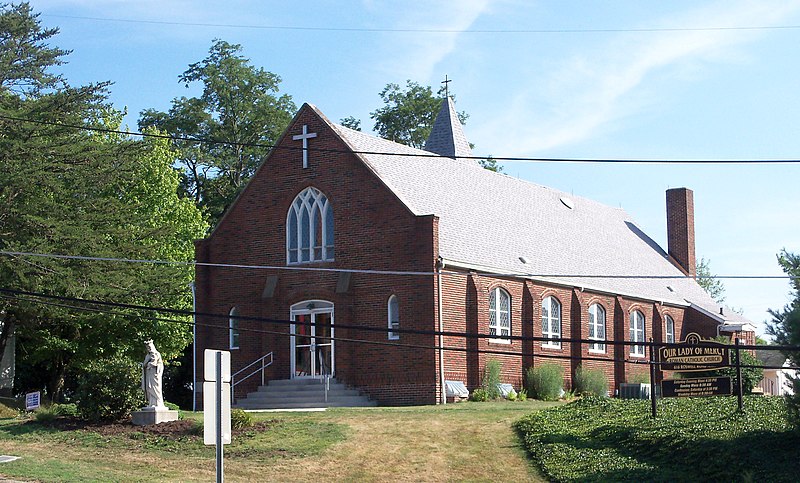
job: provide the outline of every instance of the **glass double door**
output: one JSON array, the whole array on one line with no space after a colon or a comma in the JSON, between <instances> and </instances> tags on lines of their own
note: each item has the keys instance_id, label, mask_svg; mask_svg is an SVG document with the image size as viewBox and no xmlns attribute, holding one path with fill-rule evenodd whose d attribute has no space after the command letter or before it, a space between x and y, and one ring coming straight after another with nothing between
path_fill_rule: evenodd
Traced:
<instances>
[{"instance_id":1,"label":"glass double door","mask_svg":"<svg viewBox=\"0 0 800 483\"><path fill-rule=\"evenodd\" d=\"M291 339L292 378L334 376L333 304L316 302L318 303L307 303L300 308L292 309L292 334Z\"/></svg>"}]
</instances>

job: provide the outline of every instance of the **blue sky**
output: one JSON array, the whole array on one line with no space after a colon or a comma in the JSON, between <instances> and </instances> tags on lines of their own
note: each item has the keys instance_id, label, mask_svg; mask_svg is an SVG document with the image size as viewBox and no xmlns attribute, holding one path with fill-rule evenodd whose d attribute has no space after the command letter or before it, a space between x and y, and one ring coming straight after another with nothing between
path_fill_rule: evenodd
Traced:
<instances>
[{"instance_id":1,"label":"blue sky","mask_svg":"<svg viewBox=\"0 0 800 483\"><path fill-rule=\"evenodd\" d=\"M313 102L333 121L353 115L370 131L369 113L381 105L378 93L389 82L404 84L406 79L436 86L447 74L459 108L470 115L464 130L478 155L568 158L657 159L800 159L798 81L800 77L800 1L639 1L589 2L457 0L432 2L367 0L302 2L151 0L44 0L31 2L44 25L61 28L54 44L73 51L62 71L73 84L112 80L112 102L130 112L125 121L134 128L140 111L147 108L166 110L173 97L198 93L176 82L188 65L204 58L214 38L241 44L253 64L282 76L282 89L299 104ZM782 275L775 256L782 247L800 253L800 164L719 165L633 165L505 163L506 174L625 208L648 235L665 247L665 189L684 185L695 191L697 254L710 260L713 272L720 275ZM778 309L790 300L787 280L725 280L728 304L739 309L762 328L769 308Z\"/></svg>"}]
</instances>

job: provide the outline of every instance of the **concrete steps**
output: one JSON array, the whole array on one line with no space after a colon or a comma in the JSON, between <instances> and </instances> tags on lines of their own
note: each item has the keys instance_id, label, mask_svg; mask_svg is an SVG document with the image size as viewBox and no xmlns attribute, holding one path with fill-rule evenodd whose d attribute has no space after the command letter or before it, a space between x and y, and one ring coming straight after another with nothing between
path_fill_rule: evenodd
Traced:
<instances>
[{"instance_id":1,"label":"concrete steps","mask_svg":"<svg viewBox=\"0 0 800 483\"><path fill-rule=\"evenodd\" d=\"M329 388L326 402L324 381L317 379L294 379L292 380L277 380L269 381L268 385L259 387L257 391L249 393L245 398L237 399L233 407L244 409L289 409L339 407L355 407L376 406L377 402L371 401L358 390L348 388L334 379L330 380Z\"/></svg>"}]
</instances>

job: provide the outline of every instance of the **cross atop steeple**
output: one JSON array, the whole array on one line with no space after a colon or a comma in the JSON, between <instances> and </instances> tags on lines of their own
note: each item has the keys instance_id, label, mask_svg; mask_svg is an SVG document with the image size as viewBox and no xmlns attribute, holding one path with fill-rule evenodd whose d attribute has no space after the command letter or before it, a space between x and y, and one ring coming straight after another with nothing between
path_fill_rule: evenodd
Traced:
<instances>
[{"instance_id":1,"label":"cross atop steeple","mask_svg":"<svg viewBox=\"0 0 800 483\"><path fill-rule=\"evenodd\" d=\"M448 77L449 76L445 75L445 80L440 83L444 84L445 90L445 97L449 97L449 88L448 84L453 81L451 80L453 79L448 79Z\"/></svg>"}]
</instances>

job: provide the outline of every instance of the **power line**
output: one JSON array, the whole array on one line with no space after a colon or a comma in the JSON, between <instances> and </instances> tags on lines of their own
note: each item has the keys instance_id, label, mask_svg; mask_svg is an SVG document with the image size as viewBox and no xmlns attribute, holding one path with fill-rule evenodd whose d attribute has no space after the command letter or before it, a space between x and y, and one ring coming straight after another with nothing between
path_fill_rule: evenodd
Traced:
<instances>
[{"instance_id":1,"label":"power line","mask_svg":"<svg viewBox=\"0 0 800 483\"><path fill-rule=\"evenodd\" d=\"M242 142L217 139L170 135L104 128L42 120L36 120L0 114L0 119L44 125L112 134L143 137L149 137L174 141L192 142L208 144L219 144L242 147L247 147L340 154L356 154L424 158L442 158L439 154L421 152L411 153L406 153L375 151L362 151L342 150L326 148L308 148L260 143ZM450 158L480 161L491 157L494 161L513 162L597 164L731 164L738 165L761 164L800 164L800 159L641 159L581 158L546 158L495 156L461 156L455 155Z\"/></svg>"},{"instance_id":2,"label":"power line","mask_svg":"<svg viewBox=\"0 0 800 483\"><path fill-rule=\"evenodd\" d=\"M611 363L620 362L639 365L647 365L651 362L645 358L614 357L609 351L609 357L593 356L575 356L536 352L516 351L419 344L361 339L331 336L314 336L319 339L342 342L414 349L437 350L457 352L566 360L595 361ZM8 295L0 293L0 298L11 300L24 301L62 308L121 316L129 318L143 319L227 331L230 327L188 322L152 316L145 316L95 308L75 306L56 302L50 302ZM651 348L669 346L676 346L681 344L658 343L641 341L618 341L587 339L555 338L511 336L515 340L538 342L553 342L582 344L601 344L613 346L628 346L643 345ZM388 332L388 331L427 335L441 333L436 331L424 331L405 329L395 329L355 326L344 326L337 324L330 327L343 329ZM309 337L309 335L290 331L285 332L262 329L238 328L239 333L244 332L292 337ZM214 314L219 318L234 318L242 320L259 320L306 326L319 325L310 322L284 321L254 317ZM740 351L754 348L774 350L800 351L800 346L756 346L738 345ZM441 332L445 337L482 338L497 338L497 335ZM742 364L741 368L784 369L800 369L800 367L782 366L748 365ZM98 304L126 305L97 301L89 301L85 299L73 299ZM704 363L682 362L686 366L706 366ZM67 298L40 294L35 297ZM13 292L7 289L0 289L0 292ZM709 345L701 342L697 346ZM164 308L155 310L173 310Z\"/></svg>"},{"instance_id":3,"label":"power line","mask_svg":"<svg viewBox=\"0 0 800 483\"><path fill-rule=\"evenodd\" d=\"M115 262L126 263L142 263L160 265L173 265L262 270L300 271L314 272L368 274L377 275L418 276L436 276L440 272L430 271L413 271L358 269L270 265L235 264L187 261L171 261L148 259L137 259L37 253L0 250L0 255L16 257L32 257L73 260ZM608 279L645 279L668 280L697 279L770 280L789 280L800 279L800 276L784 275L713 275L692 277L688 275L649 275L645 274L633 275L572 274L505 272L482 272L481 276L516 278L533 278ZM441 275L467 276L470 274L465 272L442 270Z\"/></svg>"},{"instance_id":4,"label":"power line","mask_svg":"<svg viewBox=\"0 0 800 483\"><path fill-rule=\"evenodd\" d=\"M728 31L775 30L789 30L800 29L800 25L790 25L768 26L758 25L750 26L710 27L662 27L628 28L599 28L595 29L579 28L544 29L470 29L466 30L454 29L394 28L336 27L327 27L288 25L231 24L221 23L189 22L149 20L52 14L40 14L45 17L124 23L179 26L229 28L292 31L317 31L340 32L369 33L447 33L470 34L569 34L576 33L583 34L606 33L648 33L673 32Z\"/></svg>"},{"instance_id":5,"label":"power line","mask_svg":"<svg viewBox=\"0 0 800 483\"><path fill-rule=\"evenodd\" d=\"M567 344L599 344L615 346L644 346L648 347L675 346L680 344L645 341L624 341L558 337L558 338L534 336L501 336L485 333L445 331L380 327L337 323L332 327L341 329L385 334L391 332L412 335L439 336L472 339L499 339L526 342L559 342ZM276 325L286 326L291 325L319 326L321 324L294 320L278 319L256 316L237 315L201 312L163 307L155 307L116 302L112 302L40 293L0 287L0 297L10 298L35 297L63 302L82 303L107 307L168 313L183 316L196 316L220 319L235 319L239 321L261 322ZM770 349L781 350L800 351L800 346L786 346L770 345ZM197 325L227 331L230 327L205 324ZM740 349L759 349L765 347L760 345L740 345ZM135 317L150 318L135 314L117 313L129 317ZM263 329L252 329L242 328L238 330L258 332ZM698 346L710 345L702 342ZM284 331L276 334L285 335ZM185 325L193 325L189 321ZM35 302L44 303L39 301L29 300Z\"/></svg>"}]
</instances>

